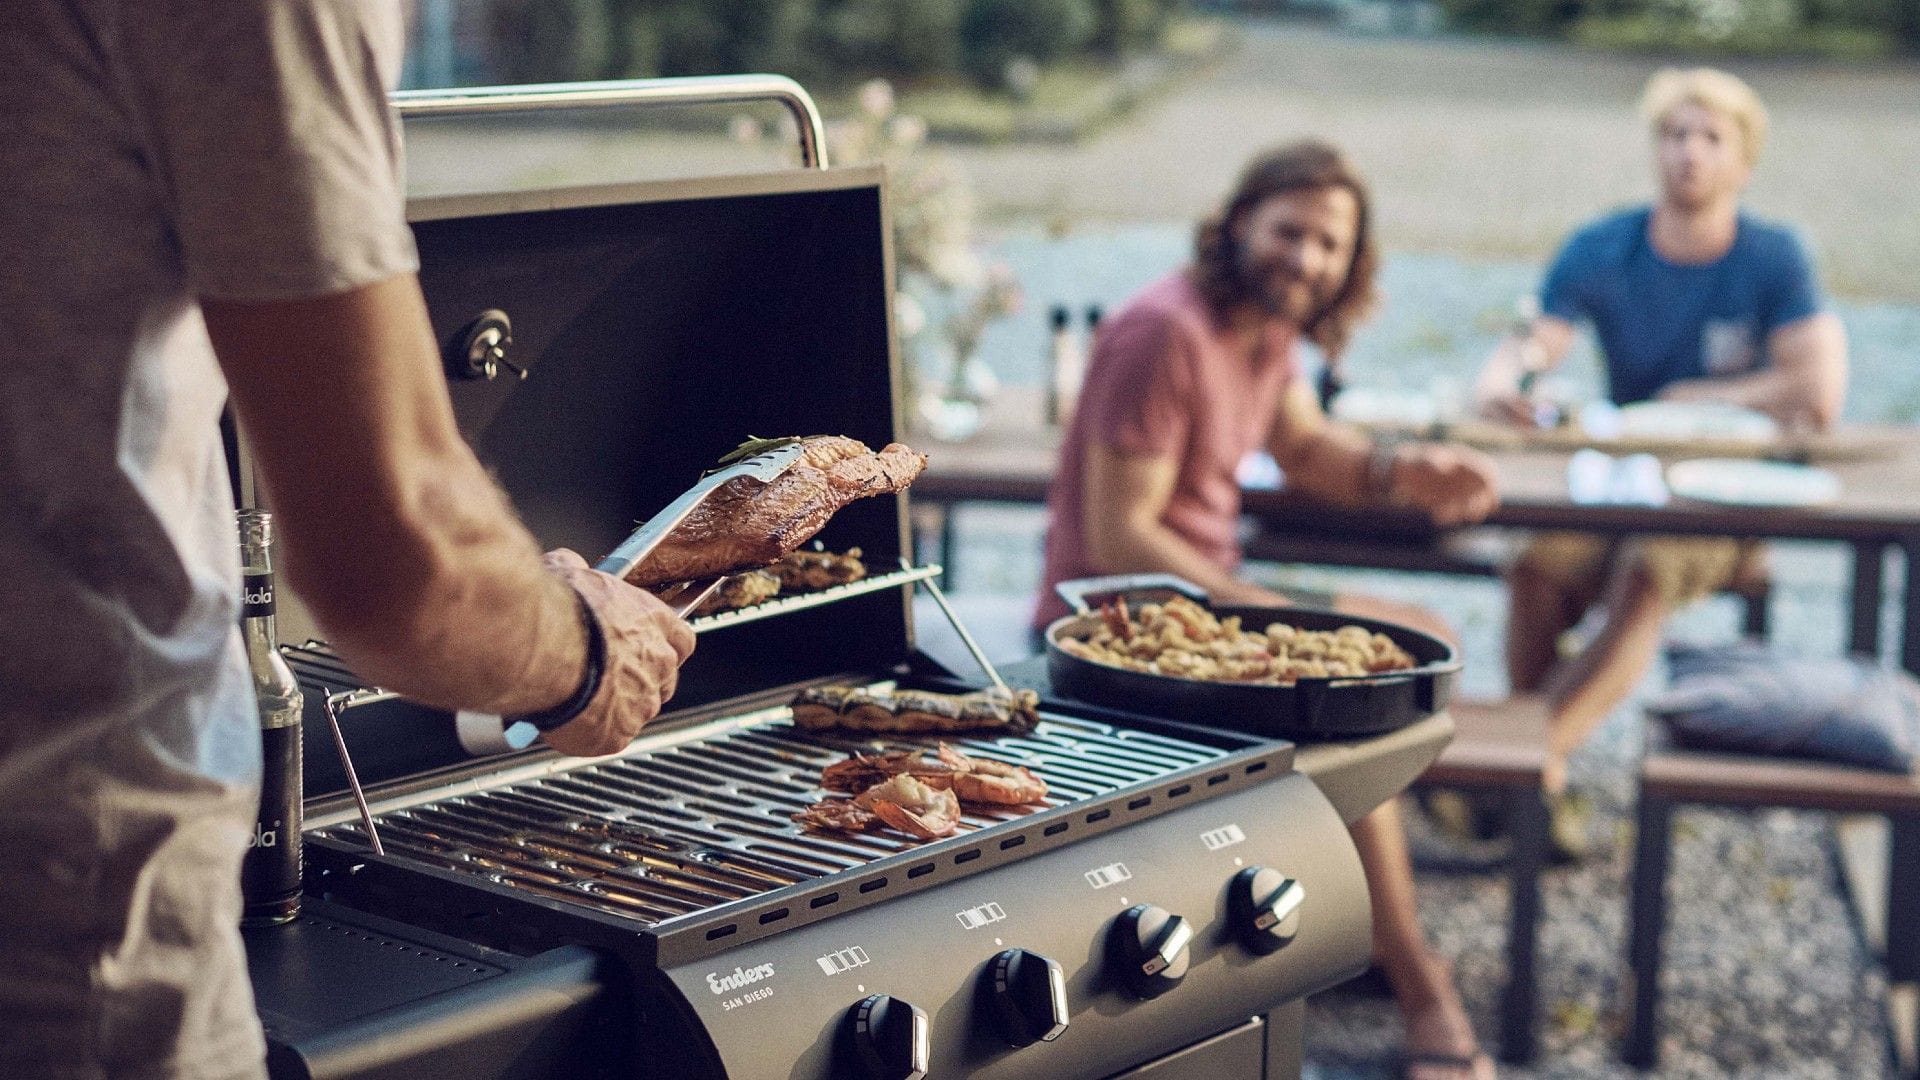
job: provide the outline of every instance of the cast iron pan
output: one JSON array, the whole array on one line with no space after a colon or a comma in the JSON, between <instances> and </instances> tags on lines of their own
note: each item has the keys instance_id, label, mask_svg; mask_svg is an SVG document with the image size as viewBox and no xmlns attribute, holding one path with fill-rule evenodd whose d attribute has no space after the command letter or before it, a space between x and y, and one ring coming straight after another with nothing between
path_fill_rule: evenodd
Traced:
<instances>
[{"instance_id":1,"label":"cast iron pan","mask_svg":"<svg viewBox=\"0 0 1920 1080\"><path fill-rule=\"evenodd\" d=\"M1055 693L1107 707L1186 722L1299 741L1338 739L1382 734L1413 723L1447 706L1462 664L1454 647L1438 638L1398 624L1314 608L1209 605L1205 592L1177 577L1160 573L1075 580L1058 585L1057 592L1079 612L1054 621L1045 631L1049 676ZM1120 669L1077 657L1059 647L1063 637L1085 638L1101 623L1097 605L1118 596L1136 610L1141 603L1169 600L1175 593L1197 601L1219 618L1239 616L1244 626L1256 630L1276 621L1303 629L1331 631L1350 624L1389 636L1416 660L1414 669L1361 677L1304 677L1287 686L1208 681Z\"/></svg>"}]
</instances>

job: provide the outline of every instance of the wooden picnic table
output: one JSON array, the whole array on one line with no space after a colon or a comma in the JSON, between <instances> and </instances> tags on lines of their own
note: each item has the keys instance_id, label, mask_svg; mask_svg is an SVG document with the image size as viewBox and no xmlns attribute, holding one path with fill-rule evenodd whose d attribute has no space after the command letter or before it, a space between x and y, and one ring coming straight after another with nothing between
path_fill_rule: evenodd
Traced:
<instances>
[{"instance_id":1,"label":"wooden picnic table","mask_svg":"<svg viewBox=\"0 0 1920 1080\"><path fill-rule=\"evenodd\" d=\"M1886 590L1885 555L1890 548L1903 553L1908 567L1920 567L1920 428L1859 428L1882 452L1824 464L1842 483L1838 501L1815 508L1746 508L1675 499L1660 507L1576 504L1567 496L1567 452L1563 447L1493 451L1500 470L1504 500L1487 525L1524 530L1564 530L1616 535L1661 533L1837 542L1852 548L1853 566L1847 609L1850 649L1880 654L1880 613ZM989 407L980 431L963 442L943 443L923 438L917 443L929 454L929 468L910 490L914 505L938 513L944 564L952 564L951 507L976 502L1044 503L1058 452L1059 432L1040 423L1040 394L1027 388L1008 388ZM1322 544L1341 553L1328 562L1349 565L1354 547L1417 549L1438 547L1447 537L1414 511L1382 507L1343 508L1283 490L1247 490L1242 505L1262 535L1290 538L1296 551ZM1901 630L1898 655L1906 669L1920 674L1920 573L1908 572L1900 598Z\"/></svg>"}]
</instances>

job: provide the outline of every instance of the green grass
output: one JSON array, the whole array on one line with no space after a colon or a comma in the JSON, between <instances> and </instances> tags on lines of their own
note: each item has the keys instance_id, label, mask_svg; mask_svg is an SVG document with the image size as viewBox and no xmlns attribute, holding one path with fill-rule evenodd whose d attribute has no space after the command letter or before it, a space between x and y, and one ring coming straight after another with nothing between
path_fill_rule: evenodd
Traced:
<instances>
[{"instance_id":1,"label":"green grass","mask_svg":"<svg viewBox=\"0 0 1920 1080\"><path fill-rule=\"evenodd\" d=\"M1172 24L1160 49L1151 55L1113 64L1084 60L1055 63L1044 68L1030 96L1023 100L1006 91L983 89L957 76L896 87L899 112L924 118L934 139L950 142L987 143L1016 141L1071 142L1088 136L1164 90L1182 74L1206 65L1232 46L1232 36L1224 21L1192 17ZM833 88L815 95L825 115L845 116L857 109L854 88Z\"/></svg>"},{"instance_id":2,"label":"green grass","mask_svg":"<svg viewBox=\"0 0 1920 1080\"><path fill-rule=\"evenodd\" d=\"M1594 47L1655 54L1718 57L1780 57L1852 60L1884 59L1896 51L1896 42L1886 33L1854 27L1832 26L1799 26L1790 30L1742 29L1722 38L1708 36L1689 23L1644 15L1618 17L1596 17L1583 20L1572 29L1571 40Z\"/></svg>"}]
</instances>

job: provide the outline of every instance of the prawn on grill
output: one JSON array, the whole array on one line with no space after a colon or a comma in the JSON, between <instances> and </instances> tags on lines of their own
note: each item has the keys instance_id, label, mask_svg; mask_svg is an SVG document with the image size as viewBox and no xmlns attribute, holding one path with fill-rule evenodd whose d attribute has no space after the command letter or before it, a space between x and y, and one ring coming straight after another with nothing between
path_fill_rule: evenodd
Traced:
<instances>
[{"instance_id":1,"label":"prawn on grill","mask_svg":"<svg viewBox=\"0 0 1920 1080\"><path fill-rule=\"evenodd\" d=\"M855 799L841 798L828 798L814 803L791 815L792 820L813 832L863 832L877 830L884 822L871 810L857 805Z\"/></svg>"},{"instance_id":2,"label":"prawn on grill","mask_svg":"<svg viewBox=\"0 0 1920 1080\"><path fill-rule=\"evenodd\" d=\"M983 804L1001 806L1014 806L1041 803L1049 791L1044 780L1027 768L991 759L972 757L942 742L937 749L938 760L951 767L950 786L963 804Z\"/></svg>"},{"instance_id":3,"label":"prawn on grill","mask_svg":"<svg viewBox=\"0 0 1920 1080\"><path fill-rule=\"evenodd\" d=\"M863 792L854 799L855 805L870 810L889 826L922 840L929 840L950 835L957 831L961 813L959 802L953 791L932 787L903 772Z\"/></svg>"},{"instance_id":4,"label":"prawn on grill","mask_svg":"<svg viewBox=\"0 0 1920 1080\"><path fill-rule=\"evenodd\" d=\"M829 765L822 772L820 786L830 791L858 794L897 775L906 774L934 787L950 787L955 767L948 761L928 759L921 750L901 750L877 755L856 754Z\"/></svg>"}]
</instances>

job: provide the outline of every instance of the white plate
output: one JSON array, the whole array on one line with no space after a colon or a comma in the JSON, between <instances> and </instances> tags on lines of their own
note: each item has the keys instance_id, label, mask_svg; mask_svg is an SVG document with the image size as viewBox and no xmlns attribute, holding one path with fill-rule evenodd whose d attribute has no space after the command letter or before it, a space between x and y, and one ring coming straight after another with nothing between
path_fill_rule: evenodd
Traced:
<instances>
[{"instance_id":1,"label":"white plate","mask_svg":"<svg viewBox=\"0 0 1920 1080\"><path fill-rule=\"evenodd\" d=\"M1728 505L1764 507L1808 507L1828 504L1837 500L1842 490L1837 476L1822 468L1761 460L1737 459L1697 459L1674 463L1667 469L1667 484L1673 495L1684 498Z\"/></svg>"},{"instance_id":2,"label":"white plate","mask_svg":"<svg viewBox=\"0 0 1920 1080\"><path fill-rule=\"evenodd\" d=\"M1647 401L1619 408L1619 438L1660 440L1713 439L1736 441L1770 442L1780 435L1777 423L1765 414L1732 405L1711 402Z\"/></svg>"},{"instance_id":3,"label":"white plate","mask_svg":"<svg viewBox=\"0 0 1920 1080\"><path fill-rule=\"evenodd\" d=\"M1434 395L1429 392L1362 386L1348 387L1333 399L1332 412L1334 418L1348 423L1417 428L1431 427L1439 417Z\"/></svg>"}]
</instances>

